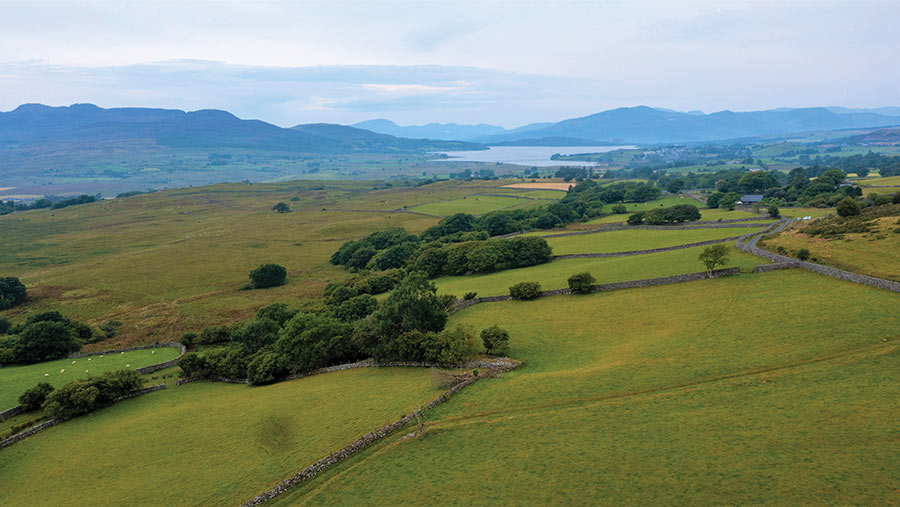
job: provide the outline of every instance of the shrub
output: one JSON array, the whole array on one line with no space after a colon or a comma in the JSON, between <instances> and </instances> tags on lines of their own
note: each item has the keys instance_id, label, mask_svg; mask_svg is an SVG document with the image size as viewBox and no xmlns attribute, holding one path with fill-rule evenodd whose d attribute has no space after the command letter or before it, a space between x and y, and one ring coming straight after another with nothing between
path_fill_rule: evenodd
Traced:
<instances>
[{"instance_id":1,"label":"shrub","mask_svg":"<svg viewBox=\"0 0 900 507\"><path fill-rule=\"evenodd\" d=\"M0 317L0 335L5 334L6 334L10 327L12 326L11 321L4 317Z\"/></svg>"},{"instance_id":2,"label":"shrub","mask_svg":"<svg viewBox=\"0 0 900 507\"><path fill-rule=\"evenodd\" d=\"M192 347L196 341L198 337L197 333L190 332L182 335L179 341L186 347Z\"/></svg>"},{"instance_id":3,"label":"shrub","mask_svg":"<svg viewBox=\"0 0 900 507\"><path fill-rule=\"evenodd\" d=\"M473 358L477 353L473 332L461 326L457 326L454 330L448 330L432 335L426 346L426 360L432 362L442 365L457 365L462 364Z\"/></svg>"},{"instance_id":4,"label":"shrub","mask_svg":"<svg viewBox=\"0 0 900 507\"><path fill-rule=\"evenodd\" d=\"M289 206L286 203L282 202L278 202L277 204L272 207L272 210L278 213L286 213L291 211Z\"/></svg>"},{"instance_id":5,"label":"shrub","mask_svg":"<svg viewBox=\"0 0 900 507\"><path fill-rule=\"evenodd\" d=\"M80 346L69 326L62 322L50 321L41 321L25 326L13 349L16 362L30 363L58 359L78 350Z\"/></svg>"},{"instance_id":6,"label":"shrub","mask_svg":"<svg viewBox=\"0 0 900 507\"><path fill-rule=\"evenodd\" d=\"M297 310L289 309L285 303L275 303L260 309L257 313L257 319L265 319L273 321L280 327L297 313Z\"/></svg>"},{"instance_id":7,"label":"shrub","mask_svg":"<svg viewBox=\"0 0 900 507\"><path fill-rule=\"evenodd\" d=\"M861 211L861 207L858 201L850 197L846 197L839 201L836 208L837 213L842 217L845 217L859 215Z\"/></svg>"},{"instance_id":8,"label":"shrub","mask_svg":"<svg viewBox=\"0 0 900 507\"><path fill-rule=\"evenodd\" d=\"M476 298L477 296L477 292L467 292L466 294L465 292L463 299L466 300L472 300Z\"/></svg>"},{"instance_id":9,"label":"shrub","mask_svg":"<svg viewBox=\"0 0 900 507\"><path fill-rule=\"evenodd\" d=\"M507 331L495 325L482 330L480 335L485 349L488 354L502 356L507 354L509 350L509 336Z\"/></svg>"},{"instance_id":10,"label":"shrub","mask_svg":"<svg viewBox=\"0 0 900 507\"><path fill-rule=\"evenodd\" d=\"M233 341L241 346L246 354L252 354L264 347L275 342L280 328L279 324L273 320L258 317L248 322L234 332L231 337Z\"/></svg>"},{"instance_id":11,"label":"shrub","mask_svg":"<svg viewBox=\"0 0 900 507\"><path fill-rule=\"evenodd\" d=\"M65 385L51 392L46 398L43 407L48 416L55 417L70 417L91 411L114 402L118 398L142 388L142 379L139 373L133 370L119 370L106 373L98 377L91 377L80 379Z\"/></svg>"},{"instance_id":12,"label":"shrub","mask_svg":"<svg viewBox=\"0 0 900 507\"><path fill-rule=\"evenodd\" d=\"M204 358L200 356L195 352L189 352L185 354L178 360L177 365L181 368L183 377L188 378L201 377L207 375L206 362Z\"/></svg>"},{"instance_id":13,"label":"shrub","mask_svg":"<svg viewBox=\"0 0 900 507\"><path fill-rule=\"evenodd\" d=\"M627 210L626 206L622 204L617 204L611 207L613 213L618 214L624 214L628 211Z\"/></svg>"},{"instance_id":14,"label":"shrub","mask_svg":"<svg viewBox=\"0 0 900 507\"><path fill-rule=\"evenodd\" d=\"M596 279L588 272L583 272L573 275L568 278L568 285L571 292L577 294L585 294L593 292Z\"/></svg>"},{"instance_id":15,"label":"shrub","mask_svg":"<svg viewBox=\"0 0 900 507\"><path fill-rule=\"evenodd\" d=\"M780 216L780 211L779 209L775 204L771 205L767 208L767 213L773 218L779 218Z\"/></svg>"},{"instance_id":16,"label":"shrub","mask_svg":"<svg viewBox=\"0 0 900 507\"><path fill-rule=\"evenodd\" d=\"M442 294L437 297L442 303L444 310L449 311L454 308L457 300L457 296L450 294Z\"/></svg>"},{"instance_id":17,"label":"shrub","mask_svg":"<svg viewBox=\"0 0 900 507\"><path fill-rule=\"evenodd\" d=\"M263 264L251 271L249 275L253 288L260 289L278 286L284 284L286 277L286 269L281 265L271 264Z\"/></svg>"},{"instance_id":18,"label":"shrub","mask_svg":"<svg viewBox=\"0 0 900 507\"><path fill-rule=\"evenodd\" d=\"M34 387L27 390L18 398L19 403L21 404L26 411L33 411L40 408L49 394L54 390L54 387L48 383L39 383Z\"/></svg>"},{"instance_id":19,"label":"shrub","mask_svg":"<svg viewBox=\"0 0 900 507\"><path fill-rule=\"evenodd\" d=\"M537 282L521 282L509 287L509 295L515 299L528 300L538 298L541 293L541 285Z\"/></svg>"},{"instance_id":20,"label":"shrub","mask_svg":"<svg viewBox=\"0 0 900 507\"><path fill-rule=\"evenodd\" d=\"M279 357L277 353L270 351L261 351L252 358L247 367L247 379L251 384L256 385L271 383L284 374L279 364Z\"/></svg>"},{"instance_id":21,"label":"shrub","mask_svg":"<svg viewBox=\"0 0 900 507\"><path fill-rule=\"evenodd\" d=\"M809 260L810 256L810 251L806 248L802 248L798 250L797 254L797 258L802 261L805 261Z\"/></svg>"},{"instance_id":22,"label":"shrub","mask_svg":"<svg viewBox=\"0 0 900 507\"><path fill-rule=\"evenodd\" d=\"M27 298L27 293L25 285L16 277L0 277L0 310L2 310L24 303Z\"/></svg>"},{"instance_id":23,"label":"shrub","mask_svg":"<svg viewBox=\"0 0 900 507\"><path fill-rule=\"evenodd\" d=\"M627 223L629 225L641 225L643 222L645 212L636 212L628 216Z\"/></svg>"},{"instance_id":24,"label":"shrub","mask_svg":"<svg viewBox=\"0 0 900 507\"><path fill-rule=\"evenodd\" d=\"M362 294L345 301L335 308L333 312L335 317L343 321L348 322L358 320L367 316L375 311L378 305L376 298L368 294Z\"/></svg>"},{"instance_id":25,"label":"shrub","mask_svg":"<svg viewBox=\"0 0 900 507\"><path fill-rule=\"evenodd\" d=\"M231 340L231 331L229 327L224 325L217 326L212 326L204 329L194 343L207 345L208 344L223 343Z\"/></svg>"}]
</instances>

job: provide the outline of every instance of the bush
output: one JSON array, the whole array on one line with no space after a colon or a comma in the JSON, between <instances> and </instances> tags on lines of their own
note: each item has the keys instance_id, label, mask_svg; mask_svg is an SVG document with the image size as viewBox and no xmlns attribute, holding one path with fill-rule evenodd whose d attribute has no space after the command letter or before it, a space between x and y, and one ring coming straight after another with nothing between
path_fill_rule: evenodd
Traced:
<instances>
[{"instance_id":1,"label":"bush","mask_svg":"<svg viewBox=\"0 0 900 507\"><path fill-rule=\"evenodd\" d=\"M502 356L508 354L509 348L509 336L507 331L495 325L481 331L481 337L484 347L488 354Z\"/></svg>"},{"instance_id":2,"label":"bush","mask_svg":"<svg viewBox=\"0 0 900 507\"><path fill-rule=\"evenodd\" d=\"M846 197L839 201L836 208L837 213L842 217L847 217L852 216L859 215L861 211L861 207L858 201L850 197Z\"/></svg>"},{"instance_id":3,"label":"bush","mask_svg":"<svg viewBox=\"0 0 900 507\"><path fill-rule=\"evenodd\" d=\"M0 277L0 310L2 310L24 303L27 298L27 293L25 285L16 277Z\"/></svg>"},{"instance_id":4,"label":"bush","mask_svg":"<svg viewBox=\"0 0 900 507\"><path fill-rule=\"evenodd\" d=\"M48 395L43 405L45 412L51 417L70 417L91 411L114 402L118 398L142 388L142 376L133 370L119 370L106 373L98 377L90 377L74 381L55 390Z\"/></svg>"},{"instance_id":5,"label":"bush","mask_svg":"<svg viewBox=\"0 0 900 507\"><path fill-rule=\"evenodd\" d=\"M80 349L80 345L77 341L69 326L65 323L53 321L40 321L26 326L20 335L13 349L15 361L25 363L38 362L62 358Z\"/></svg>"},{"instance_id":6,"label":"bush","mask_svg":"<svg viewBox=\"0 0 900 507\"><path fill-rule=\"evenodd\" d=\"M779 218L780 216L780 211L779 209L775 204L771 205L767 208L767 213L773 218Z\"/></svg>"},{"instance_id":7,"label":"bush","mask_svg":"<svg viewBox=\"0 0 900 507\"><path fill-rule=\"evenodd\" d=\"M802 248L798 250L797 254L797 258L802 261L805 261L809 260L810 256L810 251L806 248Z\"/></svg>"},{"instance_id":8,"label":"bush","mask_svg":"<svg viewBox=\"0 0 900 507\"><path fill-rule=\"evenodd\" d=\"M627 213L627 209L625 205L621 204L617 204L611 207L613 213L618 214L623 214Z\"/></svg>"},{"instance_id":9,"label":"bush","mask_svg":"<svg viewBox=\"0 0 900 507\"><path fill-rule=\"evenodd\" d=\"M281 326L273 320L258 317L243 325L232 334L232 341L240 345L246 354L252 354L264 347L275 342Z\"/></svg>"},{"instance_id":10,"label":"bush","mask_svg":"<svg viewBox=\"0 0 900 507\"><path fill-rule=\"evenodd\" d=\"M277 204L272 207L272 210L278 213L286 213L291 211L289 206L286 203L282 202L278 202Z\"/></svg>"},{"instance_id":11,"label":"bush","mask_svg":"<svg viewBox=\"0 0 900 507\"><path fill-rule=\"evenodd\" d=\"M515 299L528 300L538 298L541 293L541 285L537 282L521 282L509 287L509 295Z\"/></svg>"},{"instance_id":12,"label":"bush","mask_svg":"<svg viewBox=\"0 0 900 507\"><path fill-rule=\"evenodd\" d=\"M472 300L476 298L477 296L477 292L467 292L466 294L465 292L463 299L466 300Z\"/></svg>"},{"instance_id":13,"label":"bush","mask_svg":"<svg viewBox=\"0 0 900 507\"><path fill-rule=\"evenodd\" d=\"M231 340L231 331L229 327L224 325L212 326L203 330L200 335L196 338L195 343L204 345L228 342Z\"/></svg>"},{"instance_id":14,"label":"bush","mask_svg":"<svg viewBox=\"0 0 900 507\"><path fill-rule=\"evenodd\" d=\"M474 336L471 331L459 325L455 329L433 334L426 345L425 360L446 366L463 364L473 358L477 353Z\"/></svg>"},{"instance_id":15,"label":"bush","mask_svg":"<svg viewBox=\"0 0 900 507\"><path fill-rule=\"evenodd\" d=\"M252 358L247 367L247 378L250 383L254 385L260 385L273 382L284 374L279 365L279 357L277 353L270 351L261 351Z\"/></svg>"},{"instance_id":16,"label":"bush","mask_svg":"<svg viewBox=\"0 0 900 507\"><path fill-rule=\"evenodd\" d=\"M378 303L374 296L367 294L363 294L346 300L333 310L334 316L342 321L349 322L361 319L371 314L377 309Z\"/></svg>"},{"instance_id":17,"label":"bush","mask_svg":"<svg viewBox=\"0 0 900 507\"><path fill-rule=\"evenodd\" d=\"M179 341L186 347L192 347L195 343L198 337L197 333L190 332L182 335Z\"/></svg>"},{"instance_id":18,"label":"bush","mask_svg":"<svg viewBox=\"0 0 900 507\"><path fill-rule=\"evenodd\" d=\"M596 279L588 272L583 272L573 275L568 278L568 285L571 292L577 294L585 294L593 292Z\"/></svg>"},{"instance_id":19,"label":"bush","mask_svg":"<svg viewBox=\"0 0 900 507\"><path fill-rule=\"evenodd\" d=\"M275 264L264 264L250 272L249 276L253 287L257 289L273 287L284 284L286 277L286 269L282 266Z\"/></svg>"},{"instance_id":20,"label":"bush","mask_svg":"<svg viewBox=\"0 0 900 507\"><path fill-rule=\"evenodd\" d=\"M26 411L33 411L40 408L49 394L54 390L54 387L48 383L39 383L34 387L27 390L18 398L19 403L21 404Z\"/></svg>"},{"instance_id":21,"label":"bush","mask_svg":"<svg viewBox=\"0 0 900 507\"><path fill-rule=\"evenodd\" d=\"M188 378L207 376L206 362L204 358L200 356L195 352L189 352L185 354L178 360L177 365L181 368L183 377Z\"/></svg>"},{"instance_id":22,"label":"bush","mask_svg":"<svg viewBox=\"0 0 900 507\"><path fill-rule=\"evenodd\" d=\"M443 294L438 296L438 298L441 302L445 310L449 311L453 309L457 300L457 296L450 294Z\"/></svg>"},{"instance_id":23,"label":"bush","mask_svg":"<svg viewBox=\"0 0 900 507\"><path fill-rule=\"evenodd\" d=\"M0 317L0 335L5 334L6 334L9 329L12 325L11 321L4 317Z\"/></svg>"},{"instance_id":24,"label":"bush","mask_svg":"<svg viewBox=\"0 0 900 507\"><path fill-rule=\"evenodd\" d=\"M627 220L627 225L641 225L643 222L645 212L640 212L636 212L630 215Z\"/></svg>"}]
</instances>

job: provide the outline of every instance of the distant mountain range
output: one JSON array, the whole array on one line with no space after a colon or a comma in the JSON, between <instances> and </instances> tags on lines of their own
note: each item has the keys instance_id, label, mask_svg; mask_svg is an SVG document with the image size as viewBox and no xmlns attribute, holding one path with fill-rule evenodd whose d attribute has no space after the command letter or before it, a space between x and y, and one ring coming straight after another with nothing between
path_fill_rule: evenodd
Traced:
<instances>
[{"instance_id":1,"label":"distant mountain range","mask_svg":"<svg viewBox=\"0 0 900 507\"><path fill-rule=\"evenodd\" d=\"M237 148L309 153L396 152L420 152L436 150L479 149L478 145L453 141L436 141L404 139L347 126L327 124L308 124L286 129L258 120L244 120L222 110L204 110L189 112L178 110L142 108L124 108L104 109L91 104L77 104L66 107L52 107L39 104L25 104L12 111L0 113L0 148L33 148L50 145L56 150L70 148L82 151L117 146L195 149Z\"/></svg>"},{"instance_id":2,"label":"distant mountain range","mask_svg":"<svg viewBox=\"0 0 900 507\"><path fill-rule=\"evenodd\" d=\"M503 127L488 125L431 124L423 126L399 126L387 120L375 120L354 125L378 132L404 136L462 140L488 144L535 145L645 144L716 141L778 135L786 135L813 131L881 127L900 125L900 107L886 107L868 110L837 107L805 108L785 108L762 111L741 112L723 111L707 114L698 111L680 112L667 109L639 106L609 110L583 117L552 123L531 124L515 129L496 132Z\"/></svg>"}]
</instances>

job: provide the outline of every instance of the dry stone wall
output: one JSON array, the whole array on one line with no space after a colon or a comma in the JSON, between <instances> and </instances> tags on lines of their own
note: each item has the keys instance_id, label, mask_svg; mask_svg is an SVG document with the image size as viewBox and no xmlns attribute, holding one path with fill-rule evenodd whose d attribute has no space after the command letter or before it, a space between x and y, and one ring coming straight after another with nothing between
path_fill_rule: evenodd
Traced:
<instances>
[{"instance_id":1,"label":"dry stone wall","mask_svg":"<svg viewBox=\"0 0 900 507\"><path fill-rule=\"evenodd\" d=\"M593 292L598 292L631 288L638 288L686 282L718 277L735 275L740 273L740 268L732 267L713 271L711 275L706 272L700 272L646 279L600 284L593 286ZM451 314L479 303L503 301L510 301L515 299L508 295L502 296L479 297L469 300L457 300L455 306L447 314ZM568 288L542 291L539 297L547 297L572 294Z\"/></svg>"},{"instance_id":2,"label":"dry stone wall","mask_svg":"<svg viewBox=\"0 0 900 507\"><path fill-rule=\"evenodd\" d=\"M14 435L4 440L0 441L0 450L37 433L45 429L49 428L69 419L67 418L53 418ZM161 390L166 388L166 384L162 383L157 385L141 389L123 396L117 398L113 403L115 403L152 392Z\"/></svg>"},{"instance_id":3,"label":"dry stone wall","mask_svg":"<svg viewBox=\"0 0 900 507\"><path fill-rule=\"evenodd\" d=\"M6 410L0 412L0 422L25 412L24 406L19 405Z\"/></svg>"},{"instance_id":4,"label":"dry stone wall","mask_svg":"<svg viewBox=\"0 0 900 507\"><path fill-rule=\"evenodd\" d=\"M491 377L515 367L518 363L506 358L496 360L497 367L489 370L482 375L470 377L456 384L431 401L423 407L385 426L363 436L347 446L327 456L283 481L274 487L243 504L242 507L253 507L264 503L287 491L291 488L316 476L332 466L343 461L374 443L384 438L418 418L426 411L436 407L467 386L482 378Z\"/></svg>"}]
</instances>

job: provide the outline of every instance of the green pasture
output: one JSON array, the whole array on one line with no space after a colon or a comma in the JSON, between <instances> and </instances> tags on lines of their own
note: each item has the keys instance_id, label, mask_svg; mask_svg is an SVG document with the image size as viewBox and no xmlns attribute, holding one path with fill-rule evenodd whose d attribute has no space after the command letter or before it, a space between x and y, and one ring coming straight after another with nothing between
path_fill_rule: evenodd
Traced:
<instances>
[{"instance_id":1,"label":"green pasture","mask_svg":"<svg viewBox=\"0 0 900 507\"><path fill-rule=\"evenodd\" d=\"M490 195L471 195L458 199L435 202L420 205L408 208L409 210L440 216L447 216L458 213L467 213L475 215L479 215L505 208L519 206L529 201L512 197L506 197Z\"/></svg>"},{"instance_id":2,"label":"green pasture","mask_svg":"<svg viewBox=\"0 0 900 507\"><path fill-rule=\"evenodd\" d=\"M138 350L74 359L64 359L20 366L0 366L0 411L18 405L18 397L26 390L43 381L57 387L77 379L120 369L134 369L164 362L177 357L179 353L177 349L170 347L158 347L160 348Z\"/></svg>"},{"instance_id":3,"label":"green pasture","mask_svg":"<svg viewBox=\"0 0 900 507\"><path fill-rule=\"evenodd\" d=\"M801 218L807 216L809 216L814 219L827 214L836 212L834 208L790 208L786 207L784 208L779 208L780 214L785 217L794 218Z\"/></svg>"},{"instance_id":4,"label":"green pasture","mask_svg":"<svg viewBox=\"0 0 900 507\"><path fill-rule=\"evenodd\" d=\"M566 196L566 191L548 190L531 190L517 195L520 195L537 199L546 199L557 200L561 199Z\"/></svg>"},{"instance_id":5,"label":"green pasture","mask_svg":"<svg viewBox=\"0 0 900 507\"><path fill-rule=\"evenodd\" d=\"M702 229L676 230L630 229L606 232L550 238L545 241L552 247L554 255L586 253L603 253L633 251L667 247L718 239L737 236L761 230L753 227Z\"/></svg>"},{"instance_id":6,"label":"green pasture","mask_svg":"<svg viewBox=\"0 0 900 507\"><path fill-rule=\"evenodd\" d=\"M889 177L885 177L862 180L857 182L864 185L889 185L900 186L900 176L891 176ZM892 189L881 189L889 192Z\"/></svg>"},{"instance_id":7,"label":"green pasture","mask_svg":"<svg viewBox=\"0 0 900 507\"><path fill-rule=\"evenodd\" d=\"M535 281L541 283L543 290L567 288L567 280L571 275L584 271L590 271L599 283L615 282L666 276L704 271L704 265L697 259L704 247L695 247L675 251L625 257L605 258L583 258L555 260L545 264L479 275L468 275L438 278L434 280L439 293L453 294L459 297L468 292L475 291L480 296L508 295L508 286L525 281ZM742 252L729 245L730 258L729 267L736 266L747 270L756 265L768 263L768 260Z\"/></svg>"},{"instance_id":8,"label":"green pasture","mask_svg":"<svg viewBox=\"0 0 900 507\"><path fill-rule=\"evenodd\" d=\"M900 353L895 294L798 270L790 270L607 293L476 305L454 315L449 323L481 327L497 323L511 332L511 356L527 362L522 368L463 391L430 415L423 436L411 439L390 438L291 492L275 504L437 503L442 504L885 504L896 496L898 466L896 400L900 393Z\"/></svg>"},{"instance_id":9,"label":"green pasture","mask_svg":"<svg viewBox=\"0 0 900 507\"><path fill-rule=\"evenodd\" d=\"M56 426L0 452L0 477L4 478L0 496L1 505L237 505L363 435L414 410L439 392L431 383L426 369L399 368L347 370L262 387L204 382L193 383L136 398Z\"/></svg>"},{"instance_id":10,"label":"green pasture","mask_svg":"<svg viewBox=\"0 0 900 507\"><path fill-rule=\"evenodd\" d=\"M701 215L701 220L706 221L728 220L744 218L759 218L761 222L765 220L769 217L766 215L761 215L752 211L736 210L729 211L724 209L714 208L706 208L698 205Z\"/></svg>"}]
</instances>

